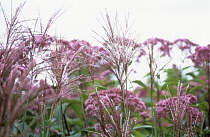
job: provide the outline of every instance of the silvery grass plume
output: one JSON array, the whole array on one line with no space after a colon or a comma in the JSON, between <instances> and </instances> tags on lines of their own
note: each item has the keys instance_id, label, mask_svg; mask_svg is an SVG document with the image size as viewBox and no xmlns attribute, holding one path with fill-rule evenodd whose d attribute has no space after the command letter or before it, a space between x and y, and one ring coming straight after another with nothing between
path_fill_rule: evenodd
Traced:
<instances>
[{"instance_id":1,"label":"silvery grass plume","mask_svg":"<svg viewBox=\"0 0 210 137\"><path fill-rule=\"evenodd\" d=\"M102 23L101 25L104 31L105 35L104 37L101 35L96 33L102 40L101 44L103 45L103 49L105 50L106 54L103 53L105 52L98 52L98 56L102 56L101 64L106 68L112 72L118 81L119 83L120 88L122 92L122 104L123 118L125 114L126 116L127 114L127 109L128 111L127 104L127 92L126 94L127 88L127 83L128 77L130 73L129 67L132 63L134 57L136 53L140 47L135 41L131 39L131 35L129 32L130 27L128 24L128 20L125 21L125 27L121 26L117 15L115 16L115 20L113 24L110 18L110 17L107 12L105 16L106 17L102 16L104 21L104 26Z\"/></svg>"},{"instance_id":2,"label":"silvery grass plume","mask_svg":"<svg viewBox=\"0 0 210 137\"><path fill-rule=\"evenodd\" d=\"M20 3L18 7L16 9L14 13L11 13L11 17L8 17L3 8L3 6L1 2L0 3L0 7L3 14L3 15L5 22L6 27L6 31L4 37L5 35L5 40L1 43L6 47L4 48L10 49L12 47L17 46L19 45L19 41L23 39L24 39L24 35L27 31L26 30L21 23L22 21L19 20L19 15L21 12L21 11L25 4L25 1L24 3ZM12 9L12 7L11 8L11 12L13 12ZM11 4L12 5L12 1Z\"/></svg>"},{"instance_id":3,"label":"silvery grass plume","mask_svg":"<svg viewBox=\"0 0 210 137\"><path fill-rule=\"evenodd\" d=\"M53 101L52 99L50 103L51 107L50 111L46 111L46 106L48 105L44 102L43 102L40 107L42 108L42 113L45 113L45 115L49 115L46 120L45 117L41 115L40 116L40 123L47 120L47 121L51 121L54 115L55 110L58 105L62 103L62 99L65 98L71 98L72 93L75 89L77 87L80 85L81 81L80 80L85 77L84 76L75 74L76 71L80 70L80 68L85 65L82 63L80 55L82 50L83 50L84 46L82 46L77 49L72 49L69 45L65 45L61 42L64 40L54 37L48 36L49 39L46 39L46 37L41 35L34 41L39 44L42 43L44 52L40 58L42 65L39 65L43 68L41 74L45 77L46 81L49 81L51 85L49 89L48 90L52 91L54 96ZM41 126L40 131L45 131L42 133L46 133L46 136L50 131L50 122L48 122L47 129L40 124ZM65 115L61 112L64 119L65 121ZM68 133L69 134L70 133L67 127ZM64 123L66 124L66 120Z\"/></svg>"},{"instance_id":4,"label":"silvery grass plume","mask_svg":"<svg viewBox=\"0 0 210 137\"><path fill-rule=\"evenodd\" d=\"M35 76L40 75L40 72L47 70L41 65L45 62L38 60L40 59L35 60L37 56L44 53L46 47L50 45L48 41L53 41L46 38L46 34L57 13L52 16L44 31L41 35L43 36L40 43L37 36L29 27L25 27L25 26L21 24L25 21L19 21L19 15L25 3L19 5L15 11L13 15L12 10L13 6L11 9L11 17L7 17L6 13L5 13L1 2L0 5L2 10L6 25L5 40L0 43L0 81L0 136L12 136L14 131L15 127L16 120L22 116L27 110L38 111L39 115L42 115L43 110L39 111L41 106L49 101L55 99L54 93L50 85L47 84L46 80L37 80Z\"/></svg>"},{"instance_id":5,"label":"silvery grass plume","mask_svg":"<svg viewBox=\"0 0 210 137\"><path fill-rule=\"evenodd\" d=\"M52 83L55 88L55 94L59 96L55 102L56 103L55 106L59 103L62 98L66 96L73 91L75 87L79 86L81 83L81 81L79 81L85 77L82 75L77 76L75 73L75 72L80 70L81 68L85 66L82 61L82 59L80 55L83 49L84 49L84 45L75 50L71 49L69 45L64 45L58 42L54 44L55 48L50 51L48 55L46 55L46 58L44 58L45 63L48 77Z\"/></svg>"},{"instance_id":6,"label":"silvery grass plume","mask_svg":"<svg viewBox=\"0 0 210 137\"><path fill-rule=\"evenodd\" d=\"M103 49L105 50L107 54L103 54L98 53L102 56L103 60L100 62L113 72L122 87L121 86L122 90L125 88L126 81L129 74L129 72L128 68L131 64L133 60L134 55L137 51L137 49L136 49L138 46L134 40L130 39L130 34L127 32L129 28L125 28L124 32L120 32L120 26L114 26L112 23L108 14L106 14L106 17L102 19L104 19L105 24L104 26L102 25L103 28L105 33L106 37L102 37L103 42L100 43L103 45ZM116 16L116 20L115 22L117 25L118 21Z\"/></svg>"},{"instance_id":7,"label":"silvery grass plume","mask_svg":"<svg viewBox=\"0 0 210 137\"><path fill-rule=\"evenodd\" d=\"M68 89L70 89L73 87L78 86L79 82L78 80L82 78L82 75L77 76L72 74L74 74L77 71L82 67L84 67L84 65L82 61L81 62L81 58L80 54L84 47L85 46L81 46L79 49L75 50L70 49L69 47L64 45L60 45L56 44L55 47L56 47L54 51L53 49L45 59L44 59L48 68L47 70L48 70L50 78L53 84L56 88L56 93L64 92L62 93L68 92Z\"/></svg>"},{"instance_id":8,"label":"silvery grass plume","mask_svg":"<svg viewBox=\"0 0 210 137\"><path fill-rule=\"evenodd\" d=\"M165 100L159 101L157 104L156 109L156 113L158 118L163 118L169 120L169 122L172 122L174 127L174 137L178 137L181 135L183 135L189 137L193 137L198 134L201 136L201 132L203 128L204 118L204 116L202 112L201 112L196 108L190 107L190 105L191 105L197 101L197 97L191 94L183 95L182 90L182 84L179 84L177 88L177 97L171 97Z\"/></svg>"},{"instance_id":9,"label":"silvery grass plume","mask_svg":"<svg viewBox=\"0 0 210 137\"><path fill-rule=\"evenodd\" d=\"M10 132L14 127L14 124L17 118L19 118L25 111L30 109L31 108L35 105L37 101L40 102L53 98L53 96L46 94L45 83L42 84L37 81L32 79L33 76L31 75L34 70L34 67L36 64L34 60L30 61L26 66L22 66L22 64L19 64L22 47L19 47L19 49L10 49L10 51L4 51L9 53L1 54L1 58L0 77L0 110L0 136L9 136ZM42 95L45 94L47 95L44 97L39 97L37 96ZM6 54L6 58L4 55ZM1 52L3 52L2 49Z\"/></svg>"}]
</instances>

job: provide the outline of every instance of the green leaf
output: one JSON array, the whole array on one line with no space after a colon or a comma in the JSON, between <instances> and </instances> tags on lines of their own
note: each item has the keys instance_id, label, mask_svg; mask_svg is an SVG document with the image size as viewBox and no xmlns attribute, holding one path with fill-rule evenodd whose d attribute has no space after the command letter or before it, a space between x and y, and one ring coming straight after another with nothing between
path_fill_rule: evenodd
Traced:
<instances>
[{"instance_id":1,"label":"green leaf","mask_svg":"<svg viewBox=\"0 0 210 137\"><path fill-rule=\"evenodd\" d=\"M82 99L85 100L89 99L88 98L88 95L86 93L82 93L80 94Z\"/></svg>"},{"instance_id":2,"label":"green leaf","mask_svg":"<svg viewBox=\"0 0 210 137\"><path fill-rule=\"evenodd\" d=\"M113 81L108 82L103 86L106 87L107 90L107 87L112 87L113 88L118 86L119 84L119 82L115 80L111 80Z\"/></svg>"},{"instance_id":3,"label":"green leaf","mask_svg":"<svg viewBox=\"0 0 210 137\"><path fill-rule=\"evenodd\" d=\"M137 84L141 86L146 89L147 89L147 87L143 82L139 80L134 80L136 81L132 81L132 82Z\"/></svg>"},{"instance_id":4,"label":"green leaf","mask_svg":"<svg viewBox=\"0 0 210 137\"><path fill-rule=\"evenodd\" d=\"M160 85L156 82L154 82L155 89L156 88L159 92L160 89Z\"/></svg>"},{"instance_id":5,"label":"green leaf","mask_svg":"<svg viewBox=\"0 0 210 137\"><path fill-rule=\"evenodd\" d=\"M140 98L143 102L147 103L151 103L151 98Z\"/></svg>"},{"instance_id":6,"label":"green leaf","mask_svg":"<svg viewBox=\"0 0 210 137\"><path fill-rule=\"evenodd\" d=\"M62 101L62 103L68 103L68 105L76 104L80 104L80 100L71 99L65 98L63 98Z\"/></svg>"},{"instance_id":7,"label":"green leaf","mask_svg":"<svg viewBox=\"0 0 210 137\"><path fill-rule=\"evenodd\" d=\"M66 118L67 122L69 126L73 126L77 125L81 127L85 126L84 125L84 124L83 120L76 118L78 119L71 119L67 117Z\"/></svg>"},{"instance_id":8,"label":"green leaf","mask_svg":"<svg viewBox=\"0 0 210 137\"><path fill-rule=\"evenodd\" d=\"M185 67L181 70L185 70L191 67L192 66L188 66L186 67Z\"/></svg>"},{"instance_id":9,"label":"green leaf","mask_svg":"<svg viewBox=\"0 0 210 137\"><path fill-rule=\"evenodd\" d=\"M95 131L95 128L94 127L90 127L88 128L84 128L73 133L73 135L79 133L80 131L80 133L84 131Z\"/></svg>"},{"instance_id":10,"label":"green leaf","mask_svg":"<svg viewBox=\"0 0 210 137\"><path fill-rule=\"evenodd\" d=\"M195 86L191 88L187 91L188 94L191 93L196 90L201 88L201 86Z\"/></svg>"},{"instance_id":11,"label":"green leaf","mask_svg":"<svg viewBox=\"0 0 210 137\"><path fill-rule=\"evenodd\" d=\"M63 103L67 103L69 105L67 107L74 111L79 118L82 119L82 113L83 113L80 100L77 100L69 99L66 98L62 100Z\"/></svg>"},{"instance_id":12,"label":"green leaf","mask_svg":"<svg viewBox=\"0 0 210 137\"><path fill-rule=\"evenodd\" d=\"M197 103L196 106L197 107L201 110L205 110L204 111L208 109L208 102L204 101L206 102Z\"/></svg>"},{"instance_id":13,"label":"green leaf","mask_svg":"<svg viewBox=\"0 0 210 137\"><path fill-rule=\"evenodd\" d=\"M65 103L61 104L57 105L57 106L54 112L54 118L57 120L52 119L51 123L53 120L57 126L58 125L62 126L62 115L64 112L68 105L68 103ZM61 113L61 109L62 107L62 111Z\"/></svg>"},{"instance_id":14,"label":"green leaf","mask_svg":"<svg viewBox=\"0 0 210 137\"><path fill-rule=\"evenodd\" d=\"M147 77L150 76L150 72L149 72L143 77Z\"/></svg>"},{"instance_id":15,"label":"green leaf","mask_svg":"<svg viewBox=\"0 0 210 137\"><path fill-rule=\"evenodd\" d=\"M184 74L187 75L188 75L192 77L192 78L196 78L195 74L193 72L189 72L189 73Z\"/></svg>"},{"instance_id":16,"label":"green leaf","mask_svg":"<svg viewBox=\"0 0 210 137\"><path fill-rule=\"evenodd\" d=\"M75 110L74 111L79 118L82 119L82 112L83 114L82 108L80 104L75 104L73 105L69 105L68 108L73 109L71 110Z\"/></svg>"},{"instance_id":17,"label":"green leaf","mask_svg":"<svg viewBox=\"0 0 210 137\"><path fill-rule=\"evenodd\" d=\"M69 136L64 136L67 137L81 137L82 135L80 131L79 133Z\"/></svg>"},{"instance_id":18,"label":"green leaf","mask_svg":"<svg viewBox=\"0 0 210 137\"><path fill-rule=\"evenodd\" d=\"M177 85L179 80L178 79L170 78L169 80L169 78L163 81L166 82L168 84L174 84L172 85L176 84Z\"/></svg>"},{"instance_id":19,"label":"green leaf","mask_svg":"<svg viewBox=\"0 0 210 137\"><path fill-rule=\"evenodd\" d=\"M197 82L205 86L207 84L202 80L198 79L194 79L190 81L195 82Z\"/></svg>"},{"instance_id":20,"label":"green leaf","mask_svg":"<svg viewBox=\"0 0 210 137\"><path fill-rule=\"evenodd\" d=\"M133 127L133 130L144 128L154 128L150 125L143 125L139 126Z\"/></svg>"},{"instance_id":21,"label":"green leaf","mask_svg":"<svg viewBox=\"0 0 210 137\"><path fill-rule=\"evenodd\" d=\"M26 122L22 122L24 123L14 123L14 127L16 127L14 129L18 130L20 132L24 131L24 129L29 128Z\"/></svg>"},{"instance_id":22,"label":"green leaf","mask_svg":"<svg viewBox=\"0 0 210 137\"><path fill-rule=\"evenodd\" d=\"M205 99L208 94L208 92L204 92L203 94L199 96L198 100L202 102L204 99L205 101Z\"/></svg>"}]
</instances>

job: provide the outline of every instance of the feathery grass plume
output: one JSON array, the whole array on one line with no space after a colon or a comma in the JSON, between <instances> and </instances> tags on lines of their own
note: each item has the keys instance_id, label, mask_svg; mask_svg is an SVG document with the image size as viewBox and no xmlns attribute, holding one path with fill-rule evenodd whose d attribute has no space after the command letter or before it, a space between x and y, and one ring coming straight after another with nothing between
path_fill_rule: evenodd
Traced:
<instances>
[{"instance_id":1,"label":"feathery grass plume","mask_svg":"<svg viewBox=\"0 0 210 137\"><path fill-rule=\"evenodd\" d=\"M22 25L18 19L18 17L23 7L24 3L19 5L16 10L14 14L12 12L10 18L8 18L3 8L2 3L0 3L1 9L2 10L6 25L5 40L1 42L0 57L0 64L1 62L0 71L0 111L0 136L9 136L11 131L14 127L14 123L16 119L22 115L28 108L32 103L36 93L39 88L32 83L29 76L29 72L33 68L35 64L33 60L29 62L25 63L23 62L27 59L21 54L25 52L24 45L20 44L23 39L26 32Z\"/></svg>"},{"instance_id":2,"label":"feathery grass plume","mask_svg":"<svg viewBox=\"0 0 210 137\"><path fill-rule=\"evenodd\" d=\"M81 46L76 49L72 49L72 47L68 45L64 45L59 43L55 43L55 49L52 49L45 59L44 59L47 64L47 68L50 79L52 82L55 88L55 91L57 95L62 94L64 94L72 90L72 89L80 84L80 79L85 78L81 75L77 76L75 74L76 71L80 70L80 68L85 66L82 61L81 53L84 48L84 45Z\"/></svg>"},{"instance_id":3,"label":"feathery grass plume","mask_svg":"<svg viewBox=\"0 0 210 137\"><path fill-rule=\"evenodd\" d=\"M101 48L97 47L91 47L91 46L87 41L75 40L68 41L62 39L54 38L55 44L55 49L54 49L47 55L47 59L45 59L49 65L48 69L49 75L53 83L54 87L59 88L55 85L58 85L59 81L65 82L69 81L69 88L67 89L70 93L74 87L77 86L83 91L85 87L79 86L80 84L90 80L94 81L94 78L97 78L100 73L103 69L100 68L99 65L98 61L101 60L101 56L96 56L95 51L103 51ZM81 73L84 69L88 71L91 77L91 80L90 78L85 76ZM78 91L79 99L80 99L82 108L83 108L83 104L84 100L82 99L80 91ZM85 113L83 111L84 128L86 128L87 124L86 123ZM96 69L97 73L96 75L95 71ZM62 82L61 84L60 88L61 87L62 87ZM64 83L63 87L65 87Z\"/></svg>"},{"instance_id":4,"label":"feathery grass plume","mask_svg":"<svg viewBox=\"0 0 210 137\"><path fill-rule=\"evenodd\" d=\"M44 85L38 85L34 84L31 78L30 72L32 71L35 64L35 62L30 62L24 69L20 69L18 64L13 64L9 69L7 65L11 62L5 62L4 66L8 68L6 71L6 69L1 70L1 74L0 86L1 92L0 103L1 105L0 110L1 108L0 115L0 135L3 136L3 135L8 136L11 134L11 130L14 128L14 124L17 119L18 118L23 115L23 113L31 108L32 108L36 101L41 102L45 100L46 100L47 95L45 98L37 98L38 94L45 94L45 89ZM13 54L9 56L6 57L14 59L18 56L12 56ZM50 99L52 99L51 96ZM7 76L5 75L8 74Z\"/></svg>"},{"instance_id":5,"label":"feathery grass plume","mask_svg":"<svg viewBox=\"0 0 210 137\"><path fill-rule=\"evenodd\" d=\"M156 109L156 113L158 118L163 118L173 123L174 129L174 137L178 137L182 134L188 136L193 136L197 134L200 134L202 129L204 116L197 108L190 107L190 105L191 105L197 101L197 98L193 95L192 94L182 95L182 86L180 83L177 88L177 97L171 97L165 100L159 101L157 104Z\"/></svg>"},{"instance_id":6,"label":"feathery grass plume","mask_svg":"<svg viewBox=\"0 0 210 137\"><path fill-rule=\"evenodd\" d=\"M11 136L19 134L13 131L19 129L14 125L20 123L16 120L19 118L28 110L43 112L46 110L39 111L39 107L42 107L43 102L45 104L51 100L54 100L55 98L52 88L43 80L36 80L37 75L40 75L40 72L44 71L43 66L44 60L40 61L39 55L44 53L53 40L53 39L46 34L55 16L51 17L51 18L41 38L29 29L21 24L25 21L19 21L19 15L25 3L19 5L16 10L14 14L13 14L11 9L11 17L7 17L6 12L5 14L3 7L1 2L0 4L6 24L5 41L1 42L0 57L1 66L0 67L0 105L1 103L0 112L0 136ZM26 129L24 129L21 134L22 136ZM39 112L40 116L43 114ZM25 124L24 123L19 124Z\"/></svg>"},{"instance_id":7,"label":"feathery grass plume","mask_svg":"<svg viewBox=\"0 0 210 137\"><path fill-rule=\"evenodd\" d=\"M59 104L62 105L62 99L65 97L71 98L72 92L81 84L81 80L85 78L82 74L77 75L76 71L77 73L81 68L85 66L86 65L82 62L83 58L81 55L85 47L86 46L82 44L81 46L74 44L72 46L72 42L65 41L61 39L57 38L54 38L54 42L52 42L50 46L52 47L52 48L48 50L46 56L43 57L43 61L45 62L45 67L44 67L46 71L46 78L52 82L52 86L54 87L54 91L56 96L52 103L50 115L48 121L51 121L54 115L54 112L56 108ZM61 109L62 116L64 121L60 122L66 124L65 117L65 116L62 110ZM68 125L61 125L66 127L68 132L68 135L70 135L70 132L67 126ZM49 133L49 131L46 132ZM43 118L42 121L44 120Z\"/></svg>"},{"instance_id":8,"label":"feathery grass plume","mask_svg":"<svg viewBox=\"0 0 210 137\"><path fill-rule=\"evenodd\" d=\"M125 27L120 26L120 23L116 14L115 19L115 20L112 24L110 17L106 11L106 15L102 16L104 21L104 26L102 23L101 25L104 31L105 35L104 38L101 34L96 33L102 40L101 44L103 45L103 48L107 54L102 53L98 52L99 56L103 57L102 58L101 63L105 67L112 72L118 81L122 92L122 106L123 116L127 115L127 95L126 91L127 87L127 82L128 76L130 73L129 66L132 64L133 58L135 54L139 48L139 46L132 38L131 40L131 35L129 32L130 27L128 24L128 20L125 21Z\"/></svg>"},{"instance_id":9,"label":"feathery grass plume","mask_svg":"<svg viewBox=\"0 0 210 137\"><path fill-rule=\"evenodd\" d=\"M33 108L36 102L44 102L48 100L53 99L53 95L46 89L46 85L42 82L38 83L36 79L33 78L40 73L35 68L37 64L36 64L35 60L28 60L27 56L22 56L25 51L24 45L20 41L21 45L14 47L9 48L11 49L1 48L1 55L0 60L1 64L0 71L0 102L1 106L0 117L0 126L1 128L0 135L4 135L9 136L11 130L13 130L15 121L27 111L31 108ZM43 94L45 95L43 98Z\"/></svg>"},{"instance_id":10,"label":"feathery grass plume","mask_svg":"<svg viewBox=\"0 0 210 137\"><path fill-rule=\"evenodd\" d=\"M23 7L24 7L25 3L24 1L24 3L20 3L18 7L16 9L14 13L12 13L13 12L12 9L14 7L10 7L11 9L11 13L11 17L8 17L6 13L5 12L5 11L1 2L0 3L0 7L3 14L6 26L5 39L3 42L3 46L4 45L6 49L10 49L11 48L19 45L19 41L24 39L25 38L24 34L28 33L27 32L23 25L20 23L22 23L22 19L20 22L19 17L19 16ZM11 0L11 4L12 6L12 2Z\"/></svg>"}]
</instances>

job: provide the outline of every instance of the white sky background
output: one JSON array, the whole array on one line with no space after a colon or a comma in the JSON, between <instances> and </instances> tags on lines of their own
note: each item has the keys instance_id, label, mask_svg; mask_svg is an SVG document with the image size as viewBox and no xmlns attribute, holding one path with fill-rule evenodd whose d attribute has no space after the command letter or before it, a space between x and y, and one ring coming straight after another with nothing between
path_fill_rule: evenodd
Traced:
<instances>
[{"instance_id":1,"label":"white sky background","mask_svg":"<svg viewBox=\"0 0 210 137\"><path fill-rule=\"evenodd\" d=\"M173 41L178 38L187 38L194 42L202 45L206 45L210 43L210 0L27 0L26 4L23 9L22 16L27 19L34 19L38 18L39 13L43 22L46 22L53 13L55 11L62 7L66 12L59 18L56 21L53 25L50 32L53 34L60 35L70 40L73 39L81 39L89 41L91 44L96 45L98 44L96 40L92 37L95 35L91 30L97 31L100 35L101 28L97 20L97 19L101 19L101 13L105 13L106 8L111 16L115 15L116 11L122 17L129 13L129 17L131 22L135 21L132 30L135 35L138 35L138 40L140 42L152 37L159 37L164 39ZM6 11L9 11L10 0L0 0ZM25 0L13 0L14 6L18 3ZM2 14L0 20L0 25L2 25ZM124 21L124 18L121 19Z\"/></svg>"},{"instance_id":2,"label":"white sky background","mask_svg":"<svg viewBox=\"0 0 210 137\"><path fill-rule=\"evenodd\" d=\"M98 23L97 19L101 19L101 13L105 13L106 8L110 16L114 16L116 12L122 17L129 13L130 22L135 21L132 27L132 32L137 40L137 41L142 42L147 39L153 37L157 37L172 41L179 38L187 38L193 42L205 46L210 43L210 0L27 0L26 4L23 9L21 16L27 19L36 19L40 13L40 15L44 24L54 12L62 7L66 12L60 17L56 21L53 25L50 30L50 35L54 35L61 36L68 40L78 39L85 40L89 42L94 46L100 44L92 37L96 35L91 31L93 30L99 33L99 34L103 34L102 30L99 23ZM6 12L9 12L10 0L0 0ZM3 17L4 16L0 15L0 23L1 37L2 35ZM16 4L24 0L13 0L15 6ZM125 18L121 18L123 22Z\"/></svg>"}]
</instances>

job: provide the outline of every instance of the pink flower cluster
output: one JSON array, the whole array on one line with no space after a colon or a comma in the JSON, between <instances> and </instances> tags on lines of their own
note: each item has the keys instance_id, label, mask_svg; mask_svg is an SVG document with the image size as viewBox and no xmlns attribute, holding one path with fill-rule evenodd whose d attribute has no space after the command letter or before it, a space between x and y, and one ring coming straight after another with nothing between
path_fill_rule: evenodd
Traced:
<instances>
[{"instance_id":1,"label":"pink flower cluster","mask_svg":"<svg viewBox=\"0 0 210 137\"><path fill-rule=\"evenodd\" d=\"M170 56L168 57L172 56L170 54L171 50L175 47L176 44L178 48L183 51L188 51L188 53L192 53L192 47L198 47L199 45L190 41L189 39L176 39L175 41L171 42L170 41L159 38L150 38L148 39L139 45L146 45L146 46L150 45L154 46L160 44L160 46L158 48L159 51L162 52L162 56ZM145 52L144 55L146 54Z\"/></svg>"},{"instance_id":2,"label":"pink flower cluster","mask_svg":"<svg viewBox=\"0 0 210 137\"><path fill-rule=\"evenodd\" d=\"M92 45L88 42L84 40L79 40L75 39L70 41L60 39L56 39L55 41L58 45L59 44L63 45L62 50L65 52L70 52L70 51L72 52L79 51L80 47L82 50L80 51L80 55L84 58L82 59L86 59L87 63L93 65L97 64L98 62L98 61L102 60L102 59L100 55L102 54L107 55L108 55L108 52L101 47L95 46L90 46ZM98 54L99 52L100 54ZM81 48L82 47L84 48Z\"/></svg>"},{"instance_id":3,"label":"pink flower cluster","mask_svg":"<svg viewBox=\"0 0 210 137\"><path fill-rule=\"evenodd\" d=\"M191 105L197 101L197 99L194 95L190 94L189 94L178 97L171 97L165 100L159 101L156 105L156 111L157 117L161 118L161 117L165 118L168 117L172 117L172 115L177 115L172 113L179 111L187 112L185 113L187 116L187 113L191 113L192 117L195 120L196 117L196 121L200 121L202 117L202 113L196 108L193 108L189 106ZM178 108L182 108L184 110L175 110ZM178 106L177 107L177 108L174 107ZM181 105L182 107L179 106Z\"/></svg>"},{"instance_id":4,"label":"pink flower cluster","mask_svg":"<svg viewBox=\"0 0 210 137\"><path fill-rule=\"evenodd\" d=\"M56 38L49 35L37 34L39 35L32 35L32 37L27 40L26 40L23 42L20 43L25 45L25 50L28 51L34 50L35 48L42 49L46 47L51 45L55 40Z\"/></svg>"},{"instance_id":5,"label":"pink flower cluster","mask_svg":"<svg viewBox=\"0 0 210 137\"><path fill-rule=\"evenodd\" d=\"M161 47L160 45L159 49L162 53L163 52L162 56L167 56L165 55L170 56L170 50L172 49L171 45L173 45L173 43L169 41L159 38L151 38L149 39L148 39L144 42L143 43L144 45L148 45L149 44L154 45L152 46L159 44L157 43L161 43Z\"/></svg>"},{"instance_id":6,"label":"pink flower cluster","mask_svg":"<svg viewBox=\"0 0 210 137\"><path fill-rule=\"evenodd\" d=\"M86 46L90 47L91 46L89 42L82 40L77 40L77 39L69 41L65 40L57 39L56 42L61 44L67 47L69 47L67 48L73 50L77 50L82 46Z\"/></svg>"},{"instance_id":7,"label":"pink flower cluster","mask_svg":"<svg viewBox=\"0 0 210 137\"><path fill-rule=\"evenodd\" d=\"M98 111L96 110L100 108L99 104L99 99L107 108L111 107L109 105L109 100L112 100L116 107L122 103L122 92L120 89L116 88L112 88L112 89L100 91L101 92L96 92L92 93L89 95L89 99L86 100L85 105L86 106L85 109L87 115L90 116L96 116ZM125 94L126 94L126 98L125 100L128 104L129 109L133 112L136 112L140 114L141 116L141 113L146 107L143 101L139 98L134 95L134 93L130 91L126 91ZM98 93L98 98L97 96Z\"/></svg>"},{"instance_id":8,"label":"pink flower cluster","mask_svg":"<svg viewBox=\"0 0 210 137\"><path fill-rule=\"evenodd\" d=\"M196 47L195 51L196 52L192 54L187 58L190 58L193 62L195 64L195 68L196 67L203 65L206 67L209 65L210 59L210 44L206 46L200 46ZM205 62L207 63L207 66L204 65L206 65Z\"/></svg>"},{"instance_id":9,"label":"pink flower cluster","mask_svg":"<svg viewBox=\"0 0 210 137\"><path fill-rule=\"evenodd\" d=\"M200 45L197 44L192 42L188 39L178 39L173 42L173 43L179 46L179 50L180 49L183 51L187 49L191 52L191 48L192 46L196 47Z\"/></svg>"},{"instance_id":10,"label":"pink flower cluster","mask_svg":"<svg viewBox=\"0 0 210 137\"><path fill-rule=\"evenodd\" d=\"M156 105L156 111L157 117L161 118L162 117L166 117L172 114L170 114L171 106L174 104L178 104L179 99L177 98L179 97L171 97L165 100L159 101ZM194 95L190 94L186 94L188 95L182 96L180 98L183 105L186 104L189 106L193 103L197 101L197 99Z\"/></svg>"},{"instance_id":11,"label":"pink flower cluster","mask_svg":"<svg viewBox=\"0 0 210 137\"><path fill-rule=\"evenodd\" d=\"M203 115L197 108L189 107L187 109L187 113L188 113L193 116L192 117L193 122L197 122L195 123L201 122L201 120L203 116Z\"/></svg>"},{"instance_id":12,"label":"pink flower cluster","mask_svg":"<svg viewBox=\"0 0 210 137\"><path fill-rule=\"evenodd\" d=\"M37 35L33 36L35 44L38 45L50 45L52 41L53 43L54 39L54 38L48 35L42 36L44 35Z\"/></svg>"}]
</instances>

